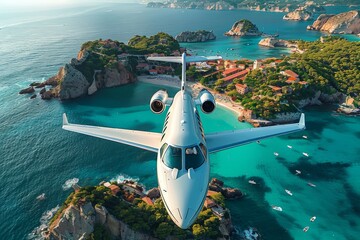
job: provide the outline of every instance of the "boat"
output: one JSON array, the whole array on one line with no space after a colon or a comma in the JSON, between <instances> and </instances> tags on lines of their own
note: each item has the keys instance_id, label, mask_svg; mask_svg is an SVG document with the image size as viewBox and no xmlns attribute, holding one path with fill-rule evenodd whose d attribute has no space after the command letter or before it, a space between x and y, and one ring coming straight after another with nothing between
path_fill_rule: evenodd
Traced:
<instances>
[{"instance_id":1,"label":"boat","mask_svg":"<svg viewBox=\"0 0 360 240\"><path fill-rule=\"evenodd\" d=\"M309 230L309 226L307 226L302 230L305 232L307 232Z\"/></svg>"},{"instance_id":2,"label":"boat","mask_svg":"<svg viewBox=\"0 0 360 240\"><path fill-rule=\"evenodd\" d=\"M309 154L304 152L302 154L307 157L309 157Z\"/></svg>"},{"instance_id":3,"label":"boat","mask_svg":"<svg viewBox=\"0 0 360 240\"><path fill-rule=\"evenodd\" d=\"M260 143L259 139L257 142L256 140L257 144L261 144Z\"/></svg>"},{"instance_id":4,"label":"boat","mask_svg":"<svg viewBox=\"0 0 360 240\"><path fill-rule=\"evenodd\" d=\"M297 175L301 174L301 171L299 170L295 170L296 174Z\"/></svg>"},{"instance_id":5,"label":"boat","mask_svg":"<svg viewBox=\"0 0 360 240\"><path fill-rule=\"evenodd\" d=\"M291 196L293 195L291 191L286 189L285 188L285 192Z\"/></svg>"},{"instance_id":6,"label":"boat","mask_svg":"<svg viewBox=\"0 0 360 240\"><path fill-rule=\"evenodd\" d=\"M291 145L287 145L288 148L291 149L292 149L292 146Z\"/></svg>"},{"instance_id":7,"label":"boat","mask_svg":"<svg viewBox=\"0 0 360 240\"><path fill-rule=\"evenodd\" d=\"M45 193L43 193L41 194L35 198L38 200L44 200L45 198Z\"/></svg>"},{"instance_id":8,"label":"boat","mask_svg":"<svg viewBox=\"0 0 360 240\"><path fill-rule=\"evenodd\" d=\"M280 155L276 152L274 152L275 157L276 156L278 156Z\"/></svg>"},{"instance_id":9,"label":"boat","mask_svg":"<svg viewBox=\"0 0 360 240\"><path fill-rule=\"evenodd\" d=\"M316 220L316 216L314 216L310 218L310 221L313 222Z\"/></svg>"},{"instance_id":10,"label":"boat","mask_svg":"<svg viewBox=\"0 0 360 240\"><path fill-rule=\"evenodd\" d=\"M272 208L273 209L277 211L281 211L279 212L283 211L281 207L273 205L271 206Z\"/></svg>"},{"instance_id":11,"label":"boat","mask_svg":"<svg viewBox=\"0 0 360 240\"><path fill-rule=\"evenodd\" d=\"M257 183L253 180L252 180L247 181L251 184L256 185Z\"/></svg>"},{"instance_id":12,"label":"boat","mask_svg":"<svg viewBox=\"0 0 360 240\"><path fill-rule=\"evenodd\" d=\"M310 182L307 183L307 184L312 187L316 187L316 185Z\"/></svg>"},{"instance_id":13,"label":"boat","mask_svg":"<svg viewBox=\"0 0 360 240\"><path fill-rule=\"evenodd\" d=\"M309 138L305 135L301 136L305 139Z\"/></svg>"}]
</instances>

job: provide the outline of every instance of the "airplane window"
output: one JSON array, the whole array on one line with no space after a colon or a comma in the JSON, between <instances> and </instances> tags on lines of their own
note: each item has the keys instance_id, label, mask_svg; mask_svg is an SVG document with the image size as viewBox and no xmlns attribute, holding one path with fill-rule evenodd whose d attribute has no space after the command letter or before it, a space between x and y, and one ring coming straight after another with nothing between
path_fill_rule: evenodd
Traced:
<instances>
[{"instance_id":1,"label":"airplane window","mask_svg":"<svg viewBox=\"0 0 360 240\"><path fill-rule=\"evenodd\" d=\"M169 146L165 152L162 160L167 167L172 168L176 168L180 170L182 167L182 153L181 148L177 148L172 146Z\"/></svg>"},{"instance_id":2,"label":"airplane window","mask_svg":"<svg viewBox=\"0 0 360 240\"><path fill-rule=\"evenodd\" d=\"M185 166L186 170L190 169L191 168L195 169L201 166L205 160L203 154L202 156L201 151L199 147L197 146L192 146L194 147L190 147L186 148L185 153Z\"/></svg>"}]
</instances>

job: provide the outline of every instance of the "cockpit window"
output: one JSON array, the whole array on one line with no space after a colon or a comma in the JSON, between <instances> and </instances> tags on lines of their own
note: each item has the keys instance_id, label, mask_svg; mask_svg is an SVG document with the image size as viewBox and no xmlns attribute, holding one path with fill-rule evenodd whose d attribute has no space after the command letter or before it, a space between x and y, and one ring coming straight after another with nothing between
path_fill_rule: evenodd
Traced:
<instances>
[{"instance_id":1,"label":"cockpit window","mask_svg":"<svg viewBox=\"0 0 360 240\"><path fill-rule=\"evenodd\" d=\"M181 148L173 147L174 146L169 146L165 152L163 156L162 160L167 167L172 168L176 168L180 170L182 167L182 153Z\"/></svg>"},{"instance_id":2,"label":"cockpit window","mask_svg":"<svg viewBox=\"0 0 360 240\"><path fill-rule=\"evenodd\" d=\"M205 160L205 159L199 147L197 146L192 146L194 147L189 147L185 149L185 166L186 170L187 170L191 168L195 169L201 166Z\"/></svg>"}]
</instances>

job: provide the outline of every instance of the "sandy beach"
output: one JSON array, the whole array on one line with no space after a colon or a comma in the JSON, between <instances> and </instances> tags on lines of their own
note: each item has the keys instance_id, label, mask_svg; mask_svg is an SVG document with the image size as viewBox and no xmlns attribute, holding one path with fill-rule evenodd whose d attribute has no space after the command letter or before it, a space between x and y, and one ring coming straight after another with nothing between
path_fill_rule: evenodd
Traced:
<instances>
[{"instance_id":1,"label":"sandy beach","mask_svg":"<svg viewBox=\"0 0 360 240\"><path fill-rule=\"evenodd\" d=\"M223 107L228 109L236 114L237 118L240 115L243 108L240 104L233 102L230 97L224 94L221 94L217 93L211 89L205 87L199 83L197 83L187 82L188 86L191 88L193 96L197 96L198 93L204 88L205 88L211 92L214 96L217 104ZM138 76L138 81L143 82L149 83L162 86L167 86L176 88L180 88L181 84L181 80L176 76L173 77L169 75L160 75L152 76L148 75L144 75L142 76Z\"/></svg>"}]
</instances>

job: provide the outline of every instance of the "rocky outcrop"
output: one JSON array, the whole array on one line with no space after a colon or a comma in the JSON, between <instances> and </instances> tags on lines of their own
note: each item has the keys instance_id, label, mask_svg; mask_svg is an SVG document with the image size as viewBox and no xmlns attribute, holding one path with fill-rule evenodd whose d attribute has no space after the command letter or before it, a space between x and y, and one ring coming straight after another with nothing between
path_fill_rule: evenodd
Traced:
<instances>
[{"instance_id":1,"label":"rocky outcrop","mask_svg":"<svg viewBox=\"0 0 360 240\"><path fill-rule=\"evenodd\" d=\"M297 44L295 43L290 42L285 40L274 38L265 38L259 41L261 42L257 43L261 46L270 47L270 48L277 47L296 48L297 48Z\"/></svg>"},{"instance_id":2,"label":"rocky outcrop","mask_svg":"<svg viewBox=\"0 0 360 240\"><path fill-rule=\"evenodd\" d=\"M312 25L307 27L308 30L313 30L324 31L329 33L344 34L359 34L360 32L360 23L359 12L357 11L351 11L343 13L342 13L335 15L325 14L321 14L317 19Z\"/></svg>"},{"instance_id":3,"label":"rocky outcrop","mask_svg":"<svg viewBox=\"0 0 360 240\"><path fill-rule=\"evenodd\" d=\"M216 37L212 31L198 30L200 31L188 31L182 32L175 37L175 39L179 42L192 42L190 43L197 42L203 42L216 39Z\"/></svg>"},{"instance_id":4,"label":"rocky outcrop","mask_svg":"<svg viewBox=\"0 0 360 240\"><path fill-rule=\"evenodd\" d=\"M225 35L230 36L259 36L262 34L254 24L248 20L244 19L241 20L236 22L235 22L232 27L229 31L225 33Z\"/></svg>"},{"instance_id":5,"label":"rocky outcrop","mask_svg":"<svg viewBox=\"0 0 360 240\"><path fill-rule=\"evenodd\" d=\"M95 219L95 210L90 202L85 204L78 207L71 205L65 210L62 216L59 220L54 222L53 226L50 227L50 232L49 239L87 239L94 229Z\"/></svg>"},{"instance_id":6,"label":"rocky outcrop","mask_svg":"<svg viewBox=\"0 0 360 240\"><path fill-rule=\"evenodd\" d=\"M61 85L60 83L59 95L58 95L61 100L76 98L87 94L87 91L90 84L88 82L83 74L72 66L71 64L66 64L64 68L61 70L61 74L62 78L60 79Z\"/></svg>"},{"instance_id":7,"label":"rocky outcrop","mask_svg":"<svg viewBox=\"0 0 360 240\"><path fill-rule=\"evenodd\" d=\"M311 20L312 18L312 14L309 12L305 10L303 10L297 9L296 11L290 12L285 15L284 15L283 19L285 20L300 21L304 21Z\"/></svg>"},{"instance_id":8,"label":"rocky outcrop","mask_svg":"<svg viewBox=\"0 0 360 240\"><path fill-rule=\"evenodd\" d=\"M32 86L21 90L19 93L20 94L22 94L33 93L35 90Z\"/></svg>"},{"instance_id":9,"label":"rocky outcrop","mask_svg":"<svg viewBox=\"0 0 360 240\"><path fill-rule=\"evenodd\" d=\"M227 199L235 199L240 198L244 195L243 194L240 190L234 188L230 188L224 187L224 185L223 181L219 180L220 179L213 178L209 184L209 190L210 190L222 193L223 196Z\"/></svg>"}]
</instances>

